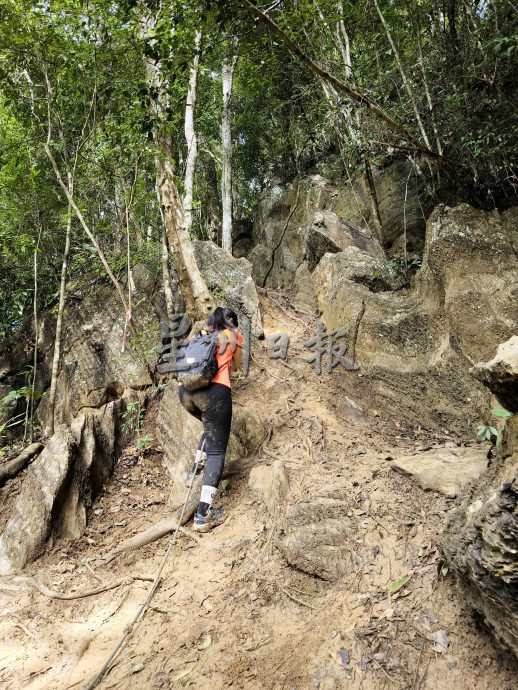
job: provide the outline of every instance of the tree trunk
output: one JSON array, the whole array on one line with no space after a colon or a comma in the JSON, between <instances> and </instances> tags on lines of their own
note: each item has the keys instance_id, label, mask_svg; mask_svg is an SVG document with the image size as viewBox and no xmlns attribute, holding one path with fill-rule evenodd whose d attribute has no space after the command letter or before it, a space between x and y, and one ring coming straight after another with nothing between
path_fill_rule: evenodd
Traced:
<instances>
[{"instance_id":1,"label":"tree trunk","mask_svg":"<svg viewBox=\"0 0 518 690\"><path fill-rule=\"evenodd\" d=\"M55 407L57 388L57 384L61 347L61 340L63 316L66 293L66 278L68 266L68 259L70 247L72 219L72 209L69 203L64 252L61 271L60 290L55 334L49 398L49 424L47 432L49 436L53 436L55 421ZM73 195L73 174L69 171L67 176L68 178L68 188L71 195Z\"/></svg>"},{"instance_id":2,"label":"tree trunk","mask_svg":"<svg viewBox=\"0 0 518 690\"><path fill-rule=\"evenodd\" d=\"M0 486L2 486L7 480L15 477L24 469L35 456L39 454L44 447L42 443L36 442L30 445L26 448L15 458L0 465Z\"/></svg>"},{"instance_id":3,"label":"tree trunk","mask_svg":"<svg viewBox=\"0 0 518 690\"><path fill-rule=\"evenodd\" d=\"M423 124L412 89L404 71L398 50L394 42L388 25L377 1L378 0L374 0L374 3L384 28L398 66L404 86L411 101L415 117L418 124L421 135L428 149L430 149L430 143Z\"/></svg>"},{"instance_id":4,"label":"tree trunk","mask_svg":"<svg viewBox=\"0 0 518 690\"><path fill-rule=\"evenodd\" d=\"M194 177L197 155L197 137L194 125L194 112L196 100L196 91L198 68L202 35L202 31L197 31L195 38L195 49L196 51L191 69L185 109L185 124L184 128L187 147L187 155L185 173L185 191L183 200L183 204L185 217L185 224L187 232L190 236L192 222Z\"/></svg>"},{"instance_id":5,"label":"tree trunk","mask_svg":"<svg viewBox=\"0 0 518 690\"><path fill-rule=\"evenodd\" d=\"M172 160L170 135L165 132L158 132L157 141L159 152L157 163L157 184L167 237L173 256L181 291L185 302L187 313L194 319L206 317L213 307L212 298L202 277L195 260L192 244L186 228L184 211L178 190L174 180L174 171Z\"/></svg>"},{"instance_id":6,"label":"tree trunk","mask_svg":"<svg viewBox=\"0 0 518 690\"><path fill-rule=\"evenodd\" d=\"M222 162L221 185L222 209L222 247L232 254L232 151L230 101L232 86L233 73L237 57L233 57L231 64L226 57L222 65L222 75L223 97L221 126L222 148Z\"/></svg>"},{"instance_id":7,"label":"tree trunk","mask_svg":"<svg viewBox=\"0 0 518 690\"><path fill-rule=\"evenodd\" d=\"M162 231L162 275L164 294L166 305L166 310L168 319L171 319L175 311L174 308L174 297L172 292L169 269L169 252L166 235L165 226Z\"/></svg>"},{"instance_id":8,"label":"tree trunk","mask_svg":"<svg viewBox=\"0 0 518 690\"><path fill-rule=\"evenodd\" d=\"M175 180L171 135L159 126L155 134L157 147L156 168L156 185L162 211L164 224L169 246L173 257L181 291L187 312L192 319L205 318L212 309L212 298L196 263L192 245L186 225L183 204ZM151 112L152 118L158 118L169 105L168 97L164 82L161 63L146 59L145 66L146 79L152 93L156 94L152 100ZM141 36L144 41L153 33L157 18L148 13L141 21Z\"/></svg>"}]
</instances>

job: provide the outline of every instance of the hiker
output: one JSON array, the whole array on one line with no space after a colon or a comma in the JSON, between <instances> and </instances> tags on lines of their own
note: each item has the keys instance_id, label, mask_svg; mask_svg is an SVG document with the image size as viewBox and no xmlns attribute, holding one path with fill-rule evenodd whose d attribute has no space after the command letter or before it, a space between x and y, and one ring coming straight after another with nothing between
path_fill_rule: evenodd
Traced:
<instances>
[{"instance_id":1,"label":"hiker","mask_svg":"<svg viewBox=\"0 0 518 690\"><path fill-rule=\"evenodd\" d=\"M212 505L223 470L225 455L231 428L232 412L230 373L240 368L243 337L238 329L238 318L233 310L217 307L208 319L206 333L217 333L217 372L208 385L196 390L189 390L179 381L178 393L181 403L188 412L203 422L204 431L197 449L197 459L188 477L188 481L192 480L195 469L206 457L200 501L194 519L194 529L204 533L223 521L223 510Z\"/></svg>"}]
</instances>

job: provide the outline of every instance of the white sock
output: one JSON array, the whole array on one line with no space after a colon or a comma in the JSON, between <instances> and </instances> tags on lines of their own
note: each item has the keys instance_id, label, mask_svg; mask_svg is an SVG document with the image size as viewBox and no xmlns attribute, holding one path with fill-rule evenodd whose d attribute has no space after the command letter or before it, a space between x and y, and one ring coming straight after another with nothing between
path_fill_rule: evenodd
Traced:
<instances>
[{"instance_id":1,"label":"white sock","mask_svg":"<svg viewBox=\"0 0 518 690\"><path fill-rule=\"evenodd\" d=\"M217 491L217 487L207 485L203 485L201 491L200 503L206 503L210 506L212 505L213 499Z\"/></svg>"},{"instance_id":2,"label":"white sock","mask_svg":"<svg viewBox=\"0 0 518 690\"><path fill-rule=\"evenodd\" d=\"M206 452L198 449L196 452L195 458L195 462L200 463L206 460L207 459Z\"/></svg>"}]
</instances>

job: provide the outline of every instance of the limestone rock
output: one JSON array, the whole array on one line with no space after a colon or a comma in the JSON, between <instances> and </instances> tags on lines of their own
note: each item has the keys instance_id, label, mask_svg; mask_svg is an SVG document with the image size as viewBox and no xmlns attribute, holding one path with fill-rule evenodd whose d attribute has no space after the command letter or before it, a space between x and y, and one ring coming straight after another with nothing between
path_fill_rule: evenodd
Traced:
<instances>
[{"instance_id":1,"label":"limestone rock","mask_svg":"<svg viewBox=\"0 0 518 690\"><path fill-rule=\"evenodd\" d=\"M355 226L331 210L324 208L329 195L328 183L319 176L313 176L309 184L298 181L279 195L272 197L265 193L258 206L253 234L254 246L249 256L253 269L253 276L257 284L268 287L286 285L292 282L300 266L305 264L311 273L324 254L338 252L355 245L378 259L383 259L383 250L368 228Z\"/></svg>"},{"instance_id":2,"label":"limestone rock","mask_svg":"<svg viewBox=\"0 0 518 690\"><path fill-rule=\"evenodd\" d=\"M40 555L50 534L64 538L78 538L86 526L88 508L112 472L114 462L120 451L118 429L121 405L121 401L112 401L99 410L91 410L74 419L71 428L59 424L40 455L30 466L23 480L21 491L15 501L12 512L0 539L0 574L18 570Z\"/></svg>"},{"instance_id":3,"label":"limestone rock","mask_svg":"<svg viewBox=\"0 0 518 690\"><path fill-rule=\"evenodd\" d=\"M307 313L314 314L317 309L317 305L312 282L311 274L308 267L307 262L304 262L297 268L294 281L295 293L293 300L293 305L296 310Z\"/></svg>"},{"instance_id":4,"label":"limestone rock","mask_svg":"<svg viewBox=\"0 0 518 690\"><path fill-rule=\"evenodd\" d=\"M487 448L480 448L461 447L457 448L437 448L414 455L401 456L395 459L391 465L393 469L414 477L422 488L438 491L448 497L453 498L461 493L466 485L480 477L487 467Z\"/></svg>"},{"instance_id":5,"label":"limestone rock","mask_svg":"<svg viewBox=\"0 0 518 690\"><path fill-rule=\"evenodd\" d=\"M373 234L377 225L373 215L373 206L368 184L363 174L348 182L331 181L332 175L315 174L304 180L298 179L289 187L276 182L263 191L257 208L252 232L253 248L248 256L254 267L253 275L258 285L265 286L264 281L268 272L267 288L290 284L298 267L306 260L311 272L325 253L339 251L354 245L378 258L384 258L380 245L389 247L400 238L406 229L406 251L422 252L425 237L426 219L433 207L433 202L426 190L425 176L406 160L398 160L383 168L373 168L373 178L383 228L381 236L375 238Z\"/></svg>"},{"instance_id":6,"label":"limestone rock","mask_svg":"<svg viewBox=\"0 0 518 690\"><path fill-rule=\"evenodd\" d=\"M287 494L289 490L289 481L287 472L281 460L275 460L270 467L263 465L252 468L249 477L248 485L252 492L257 495L266 507L271 517L275 517L278 513L279 506L282 500Z\"/></svg>"},{"instance_id":7,"label":"limestone rock","mask_svg":"<svg viewBox=\"0 0 518 690\"><path fill-rule=\"evenodd\" d=\"M74 458L75 443L72 433L65 426L60 426L37 459L33 462L24 478L21 491L17 497L9 520L0 538L0 573L5 574L21 568L40 553L49 534L52 514Z\"/></svg>"},{"instance_id":8,"label":"limestone rock","mask_svg":"<svg viewBox=\"0 0 518 690\"><path fill-rule=\"evenodd\" d=\"M193 244L196 261L208 288L212 293L217 303L233 308L240 318L240 327L245 337L248 327L253 336L262 337L262 326L258 295L252 276L252 264L245 258L235 258L212 242L206 241L197 241Z\"/></svg>"},{"instance_id":9,"label":"limestone rock","mask_svg":"<svg viewBox=\"0 0 518 690\"><path fill-rule=\"evenodd\" d=\"M356 533L355 524L347 514L350 510L349 503L332 492L316 495L298 503L290 508L280 526L281 530L276 545L289 564L311 575L330 581L335 581L345 574L349 566L348 555L348 545Z\"/></svg>"},{"instance_id":10,"label":"limestone rock","mask_svg":"<svg viewBox=\"0 0 518 690\"><path fill-rule=\"evenodd\" d=\"M372 391L383 400L376 404L383 405L389 398L400 414L419 419L425 425L453 428L468 416L476 418L491 405L485 388L474 381L468 370L474 363L492 356L498 344L518 331L518 258L513 248L518 244L518 227L510 222L511 215L475 210L465 204L445 212L440 209L432 215L428 223L426 253L413 288L395 292L387 291L393 284L393 277L387 274L382 263L357 247L349 247L342 252L324 255L312 276L318 307L329 330L343 327L348 335L349 352L371 384Z\"/></svg>"},{"instance_id":11,"label":"limestone rock","mask_svg":"<svg viewBox=\"0 0 518 690\"><path fill-rule=\"evenodd\" d=\"M498 640L507 646L518 656L518 417L514 416L508 420L504 429L501 446L489 469L472 488L462 504L451 513L445 531L440 540L440 545L465 597L471 606L479 612Z\"/></svg>"},{"instance_id":12,"label":"limestone rock","mask_svg":"<svg viewBox=\"0 0 518 690\"><path fill-rule=\"evenodd\" d=\"M508 411L518 414L518 336L514 335L507 341L499 345L495 357L487 362L478 364L471 369L471 373L480 381L486 385Z\"/></svg>"},{"instance_id":13,"label":"limestone rock","mask_svg":"<svg viewBox=\"0 0 518 690\"><path fill-rule=\"evenodd\" d=\"M185 498L186 490L185 478L194 460L195 452L203 430L203 424L186 411L179 401L176 381L171 381L167 386L160 404L156 427L157 439L164 451L163 457L173 483L171 497L171 505L175 508L182 504ZM244 457L250 452L256 449L264 436L264 424L261 418L251 409L234 404L231 432L225 460L226 469L239 458Z\"/></svg>"}]
</instances>

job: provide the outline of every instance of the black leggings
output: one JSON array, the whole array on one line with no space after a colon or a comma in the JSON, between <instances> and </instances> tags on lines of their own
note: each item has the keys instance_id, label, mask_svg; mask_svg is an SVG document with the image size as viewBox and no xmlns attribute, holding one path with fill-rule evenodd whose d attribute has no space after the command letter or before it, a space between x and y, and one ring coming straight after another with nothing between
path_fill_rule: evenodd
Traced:
<instances>
[{"instance_id":1,"label":"black leggings","mask_svg":"<svg viewBox=\"0 0 518 690\"><path fill-rule=\"evenodd\" d=\"M188 412L203 422L207 460L203 478L203 485L217 488L223 472L224 460L230 432L232 416L232 406L231 391L229 387L218 383L211 383L206 387L196 391L189 392L182 385L178 389L179 397L182 404ZM203 435L198 447L200 450L203 439Z\"/></svg>"}]
</instances>

